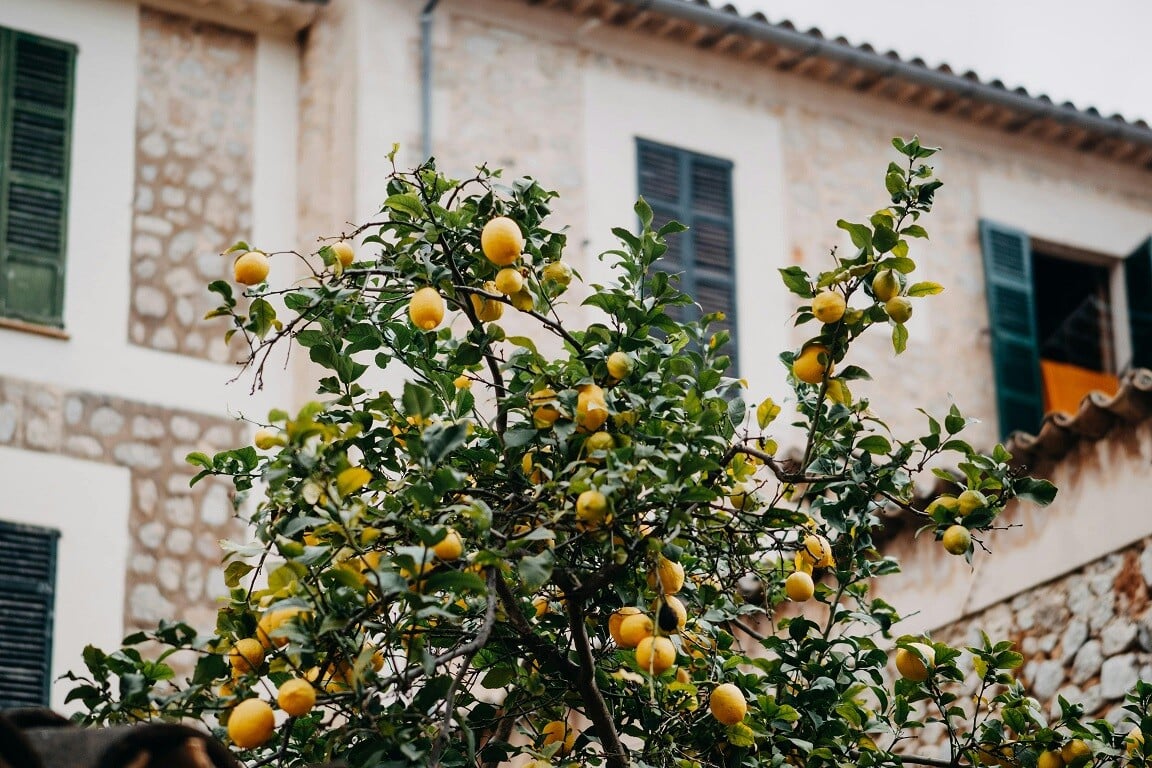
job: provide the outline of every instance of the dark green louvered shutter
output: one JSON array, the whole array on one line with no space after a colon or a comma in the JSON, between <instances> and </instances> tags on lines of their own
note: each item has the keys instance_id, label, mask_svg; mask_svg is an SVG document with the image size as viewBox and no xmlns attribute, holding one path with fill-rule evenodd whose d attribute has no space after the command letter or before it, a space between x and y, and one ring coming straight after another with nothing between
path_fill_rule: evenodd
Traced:
<instances>
[{"instance_id":1,"label":"dark green louvered shutter","mask_svg":"<svg viewBox=\"0 0 1152 768\"><path fill-rule=\"evenodd\" d=\"M1041 425L1043 394L1039 361L1030 239L1026 233L987 221L980 221L980 237L984 263L1000 431L1002 438L1017 429L1035 433Z\"/></svg>"},{"instance_id":2,"label":"dark green louvered shutter","mask_svg":"<svg viewBox=\"0 0 1152 768\"><path fill-rule=\"evenodd\" d=\"M735 298L735 266L732 203L732 166L730 162L639 139L637 143L639 192L653 209L655 229L674 219L689 227L688 233L670 238L668 251L655 266L666 271L682 274L680 287L694 299L705 313L723 312L727 319L712 325L713 331L728 330L733 338L727 350L734 363L728 372L734 376L737 366L737 310Z\"/></svg>"},{"instance_id":3,"label":"dark green louvered shutter","mask_svg":"<svg viewBox=\"0 0 1152 768\"><path fill-rule=\"evenodd\" d=\"M1126 259L1124 266L1132 353L1131 368L1152 368L1152 239L1148 239Z\"/></svg>"},{"instance_id":4,"label":"dark green louvered shutter","mask_svg":"<svg viewBox=\"0 0 1152 768\"><path fill-rule=\"evenodd\" d=\"M48 705L51 677L52 636L55 593L56 555L58 531L0 521L0 709L24 706L44 706Z\"/></svg>"},{"instance_id":5,"label":"dark green louvered shutter","mask_svg":"<svg viewBox=\"0 0 1152 768\"><path fill-rule=\"evenodd\" d=\"M62 326L71 120L72 113L75 46L0 28L0 218L0 315L52 326Z\"/></svg>"}]
</instances>

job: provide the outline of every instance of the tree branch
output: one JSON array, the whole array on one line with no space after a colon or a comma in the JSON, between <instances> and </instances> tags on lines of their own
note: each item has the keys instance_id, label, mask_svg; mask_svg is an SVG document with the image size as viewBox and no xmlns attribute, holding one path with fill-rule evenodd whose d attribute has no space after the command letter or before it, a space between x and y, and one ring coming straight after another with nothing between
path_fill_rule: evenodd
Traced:
<instances>
[{"instance_id":1,"label":"tree branch","mask_svg":"<svg viewBox=\"0 0 1152 768\"><path fill-rule=\"evenodd\" d=\"M628 768L629 763L628 754L620 740L612 715L596 682L595 661L586 631L583 601L574 598L571 594L566 594L570 629L575 646L579 663L575 685L585 704L586 714L592 722L596 734L604 750L607 764L610 768Z\"/></svg>"}]
</instances>

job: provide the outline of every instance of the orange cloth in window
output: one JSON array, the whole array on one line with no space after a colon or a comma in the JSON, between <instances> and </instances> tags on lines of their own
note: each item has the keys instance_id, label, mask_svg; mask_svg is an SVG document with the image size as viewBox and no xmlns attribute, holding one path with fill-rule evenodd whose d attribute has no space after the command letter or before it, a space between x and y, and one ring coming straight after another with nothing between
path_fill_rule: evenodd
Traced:
<instances>
[{"instance_id":1,"label":"orange cloth in window","mask_svg":"<svg viewBox=\"0 0 1152 768\"><path fill-rule=\"evenodd\" d=\"M1047 360L1040 360L1043 382L1044 412L1059 411L1069 414L1077 413L1082 400L1090 391L1100 391L1108 395L1114 395L1119 387L1118 377L1112 374L1088 369L1066 363Z\"/></svg>"}]
</instances>

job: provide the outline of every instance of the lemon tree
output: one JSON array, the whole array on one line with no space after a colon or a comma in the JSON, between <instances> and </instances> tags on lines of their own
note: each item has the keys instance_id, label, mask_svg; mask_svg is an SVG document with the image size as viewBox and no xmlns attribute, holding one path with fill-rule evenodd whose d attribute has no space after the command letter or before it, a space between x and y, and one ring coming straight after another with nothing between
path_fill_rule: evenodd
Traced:
<instances>
[{"instance_id":1,"label":"lemon tree","mask_svg":"<svg viewBox=\"0 0 1152 768\"><path fill-rule=\"evenodd\" d=\"M265 252L241 242L231 251L240 285L212 283L223 315L247 342L256 386L274 349L291 346L321 369L314 403L257 419L256 445L189 458L200 474L231 478L253 539L227 544L224 573L230 592L207 634L177 621L129 637L118 651L89 648L72 692L93 724L155 717L201 720L252 765L495 766L510 763L628 766L954 766L982 762L1017 765L1143 760L1144 740L1117 735L1107 723L1083 723L1077 704L1048 721L1010 672L1022 659L1008 643L989 640L966 650L900 633L900 611L871 592L899 564L875 548L881 509L896 506L922 521L921 545L971 559L981 550L1005 505L1020 497L1047 504L1056 492L1048 483L1014 473L1002 446L981 454L959 436L969 421L956 409L926 419L922 434L897 438L850 386L869 375L852 357L853 343L865 333L888 333L897 353L907 345L909 309L943 288L916 278L912 248L940 185L926 161L936 150L896 139L898 158L884 173L885 205L863 222L839 221L855 246L813 275L796 265L780 270L807 340L779 357L795 397L786 405L755 398L729 376L728 333L678 319L691 300L657 263L684 228L673 222L654 229L652 211L642 199L634 208L639 227L614 229L620 247L606 254L616 279L589 288L582 316L563 306L576 273L565 259L567 236L547 220L554 194L527 177L508 182L485 167L465 181L447 178L430 162L412 171L392 170L380 216L308 253ZM926 506L913 491L917 476L944 465L956 491ZM949 758L916 757L913 741L929 722L945 730ZM310 266L307 278L279 291L268 287L268 271L293 269L298 258ZM396 391L379 390L372 371L400 367L408 374ZM1133 720L1143 729L1151 691L1140 686L1132 695ZM963 695L961 656L979 679L971 696ZM176 674L178 655L194 660L190 674Z\"/></svg>"}]
</instances>

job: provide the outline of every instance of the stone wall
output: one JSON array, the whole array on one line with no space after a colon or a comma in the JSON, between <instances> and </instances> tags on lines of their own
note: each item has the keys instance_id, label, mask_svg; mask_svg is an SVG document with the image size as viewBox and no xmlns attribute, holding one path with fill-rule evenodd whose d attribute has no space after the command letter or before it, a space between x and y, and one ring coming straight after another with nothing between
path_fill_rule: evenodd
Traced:
<instances>
[{"instance_id":1,"label":"stone wall","mask_svg":"<svg viewBox=\"0 0 1152 768\"><path fill-rule=\"evenodd\" d=\"M143 7L140 20L134 217L132 233L131 308L128 335L133 344L222 362L229 358L229 348L220 342L223 319L209 324L201 319L216 303L205 287L211 280L231 278L231 261L219 254L234 242L251 236L254 121L255 39L253 35Z\"/></svg>"},{"instance_id":2,"label":"stone wall","mask_svg":"<svg viewBox=\"0 0 1152 768\"><path fill-rule=\"evenodd\" d=\"M233 515L228 484L209 479L189 488L194 471L183 459L192 450L210 453L242 445L248 434L239 422L36 382L0 377L0 446L44 452L126 467L131 475L132 501L128 531L108 531L109 536L129 536L124 623L126 631L151 628L162 618L180 618L204 629L214 626L215 598L225 593L220 566L222 554L218 541L241 537L246 527ZM74 510L77 515L100 514L99 499L93 499L93 508Z\"/></svg>"}]
</instances>

